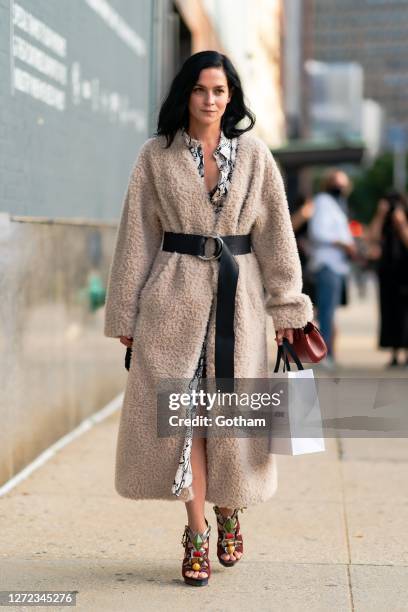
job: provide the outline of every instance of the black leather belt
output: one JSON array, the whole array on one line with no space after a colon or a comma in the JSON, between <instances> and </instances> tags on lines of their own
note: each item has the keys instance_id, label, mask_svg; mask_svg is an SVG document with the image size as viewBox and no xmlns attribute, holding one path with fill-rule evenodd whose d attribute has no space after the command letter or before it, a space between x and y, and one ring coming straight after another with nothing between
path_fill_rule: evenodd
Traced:
<instances>
[{"instance_id":1,"label":"black leather belt","mask_svg":"<svg viewBox=\"0 0 408 612\"><path fill-rule=\"evenodd\" d=\"M227 379L234 379L234 346L235 342L234 329L235 298L239 272L239 267L233 255L246 254L251 252L251 245L250 234L220 236L216 234L202 235L165 232L162 247L166 251L175 251L180 253L194 255L204 260L211 260L215 259L219 261L217 296L215 351L215 375L216 379L222 378ZM215 252L209 256L205 254L205 247L208 239L213 239L215 243ZM223 386L231 386L226 381Z\"/></svg>"}]
</instances>

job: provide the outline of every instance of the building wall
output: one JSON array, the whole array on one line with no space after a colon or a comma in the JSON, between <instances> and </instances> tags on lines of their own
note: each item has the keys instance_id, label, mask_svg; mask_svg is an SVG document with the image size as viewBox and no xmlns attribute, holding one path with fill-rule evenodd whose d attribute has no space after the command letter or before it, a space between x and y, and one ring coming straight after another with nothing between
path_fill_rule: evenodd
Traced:
<instances>
[{"instance_id":1,"label":"building wall","mask_svg":"<svg viewBox=\"0 0 408 612\"><path fill-rule=\"evenodd\" d=\"M301 0L285 0L284 5L283 48L283 79L284 101L286 120L286 130L288 138L296 138L301 135L303 86L302 77L303 56L302 39L302 7Z\"/></svg>"},{"instance_id":2,"label":"building wall","mask_svg":"<svg viewBox=\"0 0 408 612\"><path fill-rule=\"evenodd\" d=\"M57 439L74 428L86 417L101 408L124 388L126 376L124 365L125 348L119 342L103 337L103 308L108 272L114 245L116 228L130 171L140 146L150 133L152 122L151 92L160 93L161 84L155 82L168 51L164 43L155 55L153 68L152 50L158 48L152 39L158 32L153 28L154 2L143 0L133 3L122 0L0 0L0 274L0 421L0 486ZM161 15L158 31L167 33L167 19Z\"/></svg>"},{"instance_id":3,"label":"building wall","mask_svg":"<svg viewBox=\"0 0 408 612\"><path fill-rule=\"evenodd\" d=\"M285 137L285 124L282 93L282 71L281 42L283 17L282 12L282 0L257 0L256 4L241 0L179 0L177 4L192 31L193 43L192 52L208 49L218 50L228 55L233 62L241 78L247 103L258 119L254 131L271 146L278 146Z\"/></svg>"},{"instance_id":4,"label":"building wall","mask_svg":"<svg viewBox=\"0 0 408 612\"><path fill-rule=\"evenodd\" d=\"M33 220L29 222L17 222L5 213L0 213L0 259L1 263L0 286L0 384L0 486L38 456L44 449L80 424L84 419L101 408L124 388L127 373L124 367L125 347L118 342L103 336L103 305L107 272L115 239L116 228L107 224L89 224L83 221L62 222Z\"/></svg>"},{"instance_id":5,"label":"building wall","mask_svg":"<svg viewBox=\"0 0 408 612\"><path fill-rule=\"evenodd\" d=\"M249 15L251 26L250 30L251 34L249 43L250 51L250 62L249 77L246 83L246 87L254 110L258 119L257 133L262 138L272 147L279 146L285 139L286 128L283 101L283 79L282 34L283 16L281 0L259 0L256 10L250 11Z\"/></svg>"},{"instance_id":6,"label":"building wall","mask_svg":"<svg viewBox=\"0 0 408 612\"><path fill-rule=\"evenodd\" d=\"M191 32L192 39L191 54L204 50L211 49L223 52L223 46L220 38L217 33L217 29L206 8L205 2L201 0L176 0L175 4Z\"/></svg>"},{"instance_id":7,"label":"building wall","mask_svg":"<svg viewBox=\"0 0 408 612\"><path fill-rule=\"evenodd\" d=\"M152 41L152 2L144 0L135 3L109 0L82 0L76 3L69 0L0 0L0 75L2 86L0 92L0 210L19 215L105 219L115 219L127 178L138 149L147 136L149 128L149 109L150 61Z\"/></svg>"}]
</instances>

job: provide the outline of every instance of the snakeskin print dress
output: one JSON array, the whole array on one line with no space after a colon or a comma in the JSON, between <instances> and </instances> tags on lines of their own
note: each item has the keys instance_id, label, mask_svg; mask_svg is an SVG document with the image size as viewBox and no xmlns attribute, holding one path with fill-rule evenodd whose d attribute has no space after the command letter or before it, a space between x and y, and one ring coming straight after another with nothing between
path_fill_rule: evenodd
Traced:
<instances>
[{"instance_id":1,"label":"snakeskin print dress","mask_svg":"<svg viewBox=\"0 0 408 612\"><path fill-rule=\"evenodd\" d=\"M215 218L222 209L230 185L235 162L238 143L238 138L228 139L221 130L219 143L213 154L219 169L219 176L217 185L208 193L209 199L209 205L213 206ZM193 426L187 426L183 448L178 467L172 487L172 494L179 496L184 488L190 488L190 497L191 495L192 473L190 460L193 435ZM206 377L206 350L209 326L214 303L214 299L208 320L206 332L197 366L193 377L189 383L188 388L190 392L194 390L198 391L202 383L202 379ZM186 131L182 130L185 143L192 155L197 167L200 176L204 183L204 159L202 147L200 141L190 137ZM187 406L186 417L193 418L196 405Z\"/></svg>"}]
</instances>

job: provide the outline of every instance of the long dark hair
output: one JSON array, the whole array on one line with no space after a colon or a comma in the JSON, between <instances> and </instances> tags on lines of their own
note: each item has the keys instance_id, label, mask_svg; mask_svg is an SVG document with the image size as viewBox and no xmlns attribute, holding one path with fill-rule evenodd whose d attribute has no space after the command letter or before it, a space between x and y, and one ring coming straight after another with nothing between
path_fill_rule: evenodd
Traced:
<instances>
[{"instance_id":1,"label":"long dark hair","mask_svg":"<svg viewBox=\"0 0 408 612\"><path fill-rule=\"evenodd\" d=\"M384 193L383 198L387 201L389 205L389 209L385 217L383 225L383 232L390 232L397 235L397 232L392 220L393 213L396 207L397 206L401 206L405 213L406 218L408 219L408 204L407 199L404 193L390 186Z\"/></svg>"},{"instance_id":2,"label":"long dark hair","mask_svg":"<svg viewBox=\"0 0 408 612\"><path fill-rule=\"evenodd\" d=\"M383 196L383 198L389 203L391 212L394 210L397 205L402 206L406 213L408 212L407 199L404 193L392 187L386 190Z\"/></svg>"},{"instance_id":3,"label":"long dark hair","mask_svg":"<svg viewBox=\"0 0 408 612\"><path fill-rule=\"evenodd\" d=\"M158 118L158 125L156 135L164 135L167 140L166 148L170 147L178 130L182 128L188 129L189 119L189 112L188 108L189 100L193 87L198 81L201 70L214 67L223 69L225 73L231 94L231 98L221 119L221 128L228 139L235 137L253 128L255 121L255 116L249 108L244 104L244 96L240 79L231 61L224 55L215 51L210 50L199 52L192 55L186 60L172 82L167 96L162 104ZM240 129L236 127L237 123L246 117L249 119L249 126Z\"/></svg>"}]
</instances>

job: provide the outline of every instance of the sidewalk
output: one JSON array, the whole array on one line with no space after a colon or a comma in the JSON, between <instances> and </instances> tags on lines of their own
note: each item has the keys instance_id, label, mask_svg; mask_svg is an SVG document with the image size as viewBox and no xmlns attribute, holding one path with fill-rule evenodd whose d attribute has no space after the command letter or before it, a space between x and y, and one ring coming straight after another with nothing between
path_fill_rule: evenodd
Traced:
<instances>
[{"instance_id":1,"label":"sidewalk","mask_svg":"<svg viewBox=\"0 0 408 612\"><path fill-rule=\"evenodd\" d=\"M408 499L407 495L408 449L406 439L328 439L326 453L296 457L278 456L279 491L268 503L246 509L240 516L244 537L245 555L235 568L223 568L216 560L216 521L209 503L205 512L213 528L210 545L213 573L209 586L199 589L183 585L180 572L183 550L180 542L186 518L184 504L176 502L132 501L119 497L113 487L113 470L118 418L116 414L77 439L41 468L0 500L1 539L0 590L77 590L77 609L89 611L185 611L199 608L213 612L256 610L392 612L408 611ZM368 323L371 306L352 303L339 318L340 330L347 324L339 349L340 362L353 366L364 356L369 370L378 372L388 355L374 351L375 339ZM61 606L35 609L67 609Z\"/></svg>"},{"instance_id":2,"label":"sidewalk","mask_svg":"<svg viewBox=\"0 0 408 612\"><path fill-rule=\"evenodd\" d=\"M390 360L390 352L385 349L379 350L377 346L378 340L378 324L377 286L372 275L367 281L365 298L359 296L356 284L350 282L349 292L350 305L338 309L336 319L339 330L337 345L339 363L343 370L372 371L384 375L384 365Z\"/></svg>"}]
</instances>

